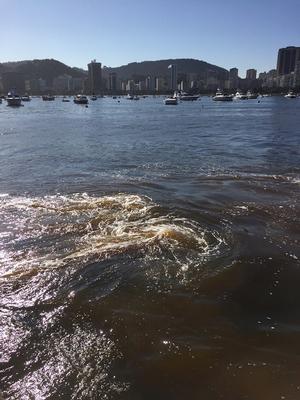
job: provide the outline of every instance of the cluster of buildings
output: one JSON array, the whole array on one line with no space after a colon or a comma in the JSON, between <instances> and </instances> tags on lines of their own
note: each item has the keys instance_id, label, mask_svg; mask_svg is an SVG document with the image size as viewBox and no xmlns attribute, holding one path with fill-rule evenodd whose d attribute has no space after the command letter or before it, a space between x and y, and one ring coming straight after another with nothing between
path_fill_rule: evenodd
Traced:
<instances>
[{"instance_id":1,"label":"cluster of buildings","mask_svg":"<svg viewBox=\"0 0 300 400\"><path fill-rule=\"evenodd\" d=\"M238 88L242 90L257 90L274 91L294 88L300 90L300 47L289 46L278 50L277 68L257 75L256 68L248 69L245 78L240 79L237 68L232 68L220 75L218 71L208 69L201 73L181 73L176 64L171 64L162 76L151 76L146 73L138 79L122 79L118 77L117 73L106 67L102 67L101 63L93 59L88 65L88 72L81 77L76 77L66 74L55 77L51 82L41 78L35 79L28 79L20 72L3 72L0 78L0 93L6 93L14 87L19 93L41 94L51 92L58 94L71 94L83 92L93 94L131 92L164 93L176 90L200 92L213 92L219 87L223 89L234 90Z\"/></svg>"}]
</instances>

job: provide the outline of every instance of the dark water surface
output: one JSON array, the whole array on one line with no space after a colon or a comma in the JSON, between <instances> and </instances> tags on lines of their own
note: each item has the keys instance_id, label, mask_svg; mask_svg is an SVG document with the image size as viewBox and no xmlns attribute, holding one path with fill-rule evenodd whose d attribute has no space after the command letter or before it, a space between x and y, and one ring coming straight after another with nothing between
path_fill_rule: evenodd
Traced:
<instances>
[{"instance_id":1,"label":"dark water surface","mask_svg":"<svg viewBox=\"0 0 300 400\"><path fill-rule=\"evenodd\" d=\"M0 380L5 399L158 399L253 400L278 399L295 400L300 398L300 265L299 261L300 99L268 98L220 104L208 98L174 107L163 106L161 98L149 98L134 102L106 98L91 102L88 108L59 101L47 103L35 98L19 110L0 105Z\"/></svg>"}]
</instances>

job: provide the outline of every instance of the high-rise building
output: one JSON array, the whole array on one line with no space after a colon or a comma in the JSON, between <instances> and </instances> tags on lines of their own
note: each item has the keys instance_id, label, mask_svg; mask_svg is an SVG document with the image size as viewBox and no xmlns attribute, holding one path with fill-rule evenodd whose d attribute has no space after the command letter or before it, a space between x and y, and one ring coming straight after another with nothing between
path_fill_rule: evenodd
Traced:
<instances>
[{"instance_id":1,"label":"high-rise building","mask_svg":"<svg viewBox=\"0 0 300 400\"><path fill-rule=\"evenodd\" d=\"M170 89L173 90L177 90L177 65L173 64L172 64L167 67L170 69Z\"/></svg>"},{"instance_id":2,"label":"high-rise building","mask_svg":"<svg viewBox=\"0 0 300 400\"><path fill-rule=\"evenodd\" d=\"M289 73L294 72L296 65L297 61L300 61L300 47L290 46L288 47L279 49L278 53L277 66L277 71L278 75L291 74Z\"/></svg>"},{"instance_id":3,"label":"high-rise building","mask_svg":"<svg viewBox=\"0 0 300 400\"><path fill-rule=\"evenodd\" d=\"M111 91L115 92L117 89L117 74L114 72L113 72L109 73L108 89Z\"/></svg>"},{"instance_id":4,"label":"high-rise building","mask_svg":"<svg viewBox=\"0 0 300 400\"><path fill-rule=\"evenodd\" d=\"M246 79L252 80L256 80L257 72L257 70L253 69L248 69L246 72Z\"/></svg>"},{"instance_id":5,"label":"high-rise building","mask_svg":"<svg viewBox=\"0 0 300 400\"><path fill-rule=\"evenodd\" d=\"M239 68L231 68L229 71L229 79L227 84L229 89L238 88L239 84L238 69Z\"/></svg>"},{"instance_id":6,"label":"high-rise building","mask_svg":"<svg viewBox=\"0 0 300 400\"><path fill-rule=\"evenodd\" d=\"M102 89L102 72L101 63L97 62L95 61L97 60L92 60L88 65L88 77L89 89L91 93L96 94L97 94L101 93Z\"/></svg>"}]
</instances>

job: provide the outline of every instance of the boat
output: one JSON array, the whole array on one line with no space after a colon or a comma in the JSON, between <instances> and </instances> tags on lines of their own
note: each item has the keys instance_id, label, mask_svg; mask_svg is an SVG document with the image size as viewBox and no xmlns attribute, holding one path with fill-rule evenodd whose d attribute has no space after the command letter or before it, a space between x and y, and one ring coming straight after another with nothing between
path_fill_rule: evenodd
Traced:
<instances>
[{"instance_id":1,"label":"boat","mask_svg":"<svg viewBox=\"0 0 300 400\"><path fill-rule=\"evenodd\" d=\"M237 91L234 96L234 99L239 100L247 100L248 98L246 94L242 94L241 92Z\"/></svg>"},{"instance_id":2,"label":"boat","mask_svg":"<svg viewBox=\"0 0 300 400\"><path fill-rule=\"evenodd\" d=\"M248 90L246 95L248 99L256 99L258 98L258 94L256 93L254 93L249 90Z\"/></svg>"},{"instance_id":3,"label":"boat","mask_svg":"<svg viewBox=\"0 0 300 400\"><path fill-rule=\"evenodd\" d=\"M116 99L117 99L117 96L114 96L111 98Z\"/></svg>"},{"instance_id":4,"label":"boat","mask_svg":"<svg viewBox=\"0 0 300 400\"><path fill-rule=\"evenodd\" d=\"M185 92L178 92L176 96L180 99L178 100L185 101L197 101L200 97L200 95L195 95L189 94Z\"/></svg>"},{"instance_id":5,"label":"boat","mask_svg":"<svg viewBox=\"0 0 300 400\"><path fill-rule=\"evenodd\" d=\"M134 96L128 93L126 97L127 100L133 100L134 98Z\"/></svg>"},{"instance_id":6,"label":"boat","mask_svg":"<svg viewBox=\"0 0 300 400\"><path fill-rule=\"evenodd\" d=\"M62 99L62 102L70 102L70 98L69 100L65 95Z\"/></svg>"},{"instance_id":7,"label":"boat","mask_svg":"<svg viewBox=\"0 0 300 400\"><path fill-rule=\"evenodd\" d=\"M13 106L17 107L23 105L21 104L22 100L21 97L17 94L12 91L13 92L9 92L6 98L8 107L9 106Z\"/></svg>"},{"instance_id":8,"label":"boat","mask_svg":"<svg viewBox=\"0 0 300 400\"><path fill-rule=\"evenodd\" d=\"M88 100L87 96L79 94L75 96L74 99L74 103L77 104L88 104Z\"/></svg>"},{"instance_id":9,"label":"boat","mask_svg":"<svg viewBox=\"0 0 300 400\"><path fill-rule=\"evenodd\" d=\"M139 100L141 98L139 96L135 95L133 98L133 100Z\"/></svg>"},{"instance_id":10,"label":"boat","mask_svg":"<svg viewBox=\"0 0 300 400\"><path fill-rule=\"evenodd\" d=\"M164 100L164 104L167 105L177 105L178 103L178 101L177 97L169 97L165 99Z\"/></svg>"},{"instance_id":11,"label":"boat","mask_svg":"<svg viewBox=\"0 0 300 400\"><path fill-rule=\"evenodd\" d=\"M97 100L97 96L96 95L92 95L90 98L90 100L95 101Z\"/></svg>"},{"instance_id":12,"label":"boat","mask_svg":"<svg viewBox=\"0 0 300 400\"><path fill-rule=\"evenodd\" d=\"M49 94L47 95L43 95L42 98L43 101L53 101L55 100L55 96Z\"/></svg>"},{"instance_id":13,"label":"boat","mask_svg":"<svg viewBox=\"0 0 300 400\"><path fill-rule=\"evenodd\" d=\"M217 101L232 101L233 99L234 98L230 95L225 94L219 89L217 89L216 95L212 97L212 100Z\"/></svg>"},{"instance_id":14,"label":"boat","mask_svg":"<svg viewBox=\"0 0 300 400\"><path fill-rule=\"evenodd\" d=\"M23 102L27 102L31 101L31 97L30 96L26 94L27 95L22 96L21 99Z\"/></svg>"},{"instance_id":15,"label":"boat","mask_svg":"<svg viewBox=\"0 0 300 400\"><path fill-rule=\"evenodd\" d=\"M284 97L287 98L296 98L297 96L294 92L290 90Z\"/></svg>"}]
</instances>

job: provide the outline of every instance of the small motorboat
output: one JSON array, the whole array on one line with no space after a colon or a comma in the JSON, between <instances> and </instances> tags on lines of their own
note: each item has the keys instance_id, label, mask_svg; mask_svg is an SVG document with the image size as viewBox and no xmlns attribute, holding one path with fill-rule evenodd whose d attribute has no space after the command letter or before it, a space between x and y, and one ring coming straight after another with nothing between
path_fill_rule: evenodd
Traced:
<instances>
[{"instance_id":1,"label":"small motorboat","mask_svg":"<svg viewBox=\"0 0 300 400\"><path fill-rule=\"evenodd\" d=\"M42 98L43 101L53 101L55 100L55 96L53 95L47 94L49 95L43 95Z\"/></svg>"},{"instance_id":2,"label":"small motorboat","mask_svg":"<svg viewBox=\"0 0 300 400\"><path fill-rule=\"evenodd\" d=\"M238 91L235 93L234 99L237 100L246 100L248 99L247 95L242 93Z\"/></svg>"},{"instance_id":3,"label":"small motorboat","mask_svg":"<svg viewBox=\"0 0 300 400\"><path fill-rule=\"evenodd\" d=\"M217 101L231 101L233 100L233 96L231 95L224 94L220 89L217 89L216 94L216 95L212 97L212 100Z\"/></svg>"},{"instance_id":4,"label":"small motorboat","mask_svg":"<svg viewBox=\"0 0 300 400\"><path fill-rule=\"evenodd\" d=\"M291 98L289 99L293 98L296 98L297 96L294 92L290 90L284 97L287 98Z\"/></svg>"},{"instance_id":5,"label":"small motorboat","mask_svg":"<svg viewBox=\"0 0 300 400\"><path fill-rule=\"evenodd\" d=\"M90 100L95 101L97 100L97 96L96 95L92 95L90 98Z\"/></svg>"},{"instance_id":6,"label":"small motorboat","mask_svg":"<svg viewBox=\"0 0 300 400\"><path fill-rule=\"evenodd\" d=\"M87 96L79 94L75 96L74 99L74 103L77 104L88 104L88 100Z\"/></svg>"},{"instance_id":7,"label":"small motorboat","mask_svg":"<svg viewBox=\"0 0 300 400\"><path fill-rule=\"evenodd\" d=\"M180 99L178 100L185 101L197 101L200 97L200 95L195 95L189 94L185 92L179 92L175 95Z\"/></svg>"},{"instance_id":8,"label":"small motorboat","mask_svg":"<svg viewBox=\"0 0 300 400\"><path fill-rule=\"evenodd\" d=\"M178 101L177 97L169 97L165 99L164 100L164 104L167 105L177 105L178 103Z\"/></svg>"},{"instance_id":9,"label":"small motorboat","mask_svg":"<svg viewBox=\"0 0 300 400\"><path fill-rule=\"evenodd\" d=\"M70 99L65 96L62 98L62 102L70 102Z\"/></svg>"},{"instance_id":10,"label":"small motorboat","mask_svg":"<svg viewBox=\"0 0 300 400\"><path fill-rule=\"evenodd\" d=\"M31 101L31 97L30 96L26 94L27 95L22 96L21 99L23 102L27 102Z\"/></svg>"},{"instance_id":11,"label":"small motorboat","mask_svg":"<svg viewBox=\"0 0 300 400\"><path fill-rule=\"evenodd\" d=\"M17 107L23 105L21 104L22 100L21 97L17 94L13 92L9 92L6 98L8 107L9 106L12 106Z\"/></svg>"},{"instance_id":12,"label":"small motorboat","mask_svg":"<svg viewBox=\"0 0 300 400\"><path fill-rule=\"evenodd\" d=\"M141 98L139 96L135 95L133 98L133 100L139 100Z\"/></svg>"},{"instance_id":13,"label":"small motorboat","mask_svg":"<svg viewBox=\"0 0 300 400\"><path fill-rule=\"evenodd\" d=\"M254 93L249 90L248 90L246 95L248 99L256 99L258 98L258 94L256 93Z\"/></svg>"},{"instance_id":14,"label":"small motorboat","mask_svg":"<svg viewBox=\"0 0 300 400\"><path fill-rule=\"evenodd\" d=\"M133 100L134 98L134 96L128 93L126 97L127 100Z\"/></svg>"}]
</instances>

